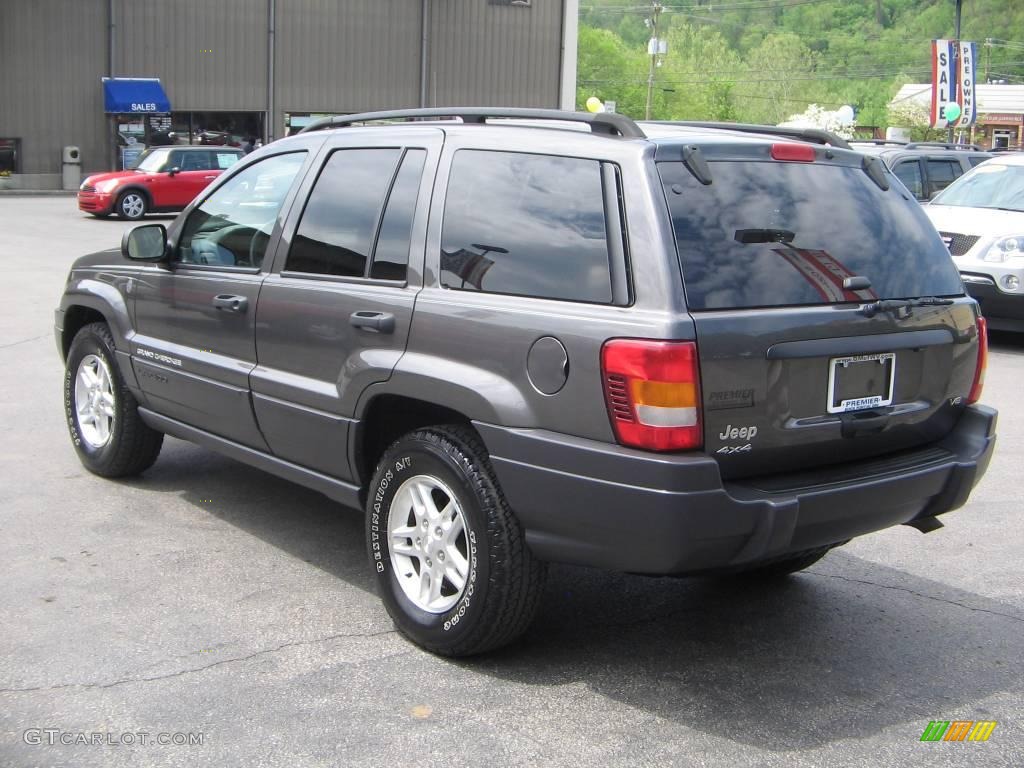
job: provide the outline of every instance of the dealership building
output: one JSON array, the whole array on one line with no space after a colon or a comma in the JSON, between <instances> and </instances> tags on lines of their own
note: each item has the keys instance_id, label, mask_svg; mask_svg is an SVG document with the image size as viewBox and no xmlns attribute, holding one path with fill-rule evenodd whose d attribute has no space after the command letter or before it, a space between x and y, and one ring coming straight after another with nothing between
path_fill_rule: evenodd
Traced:
<instances>
[{"instance_id":1,"label":"dealership building","mask_svg":"<svg viewBox=\"0 0 1024 768\"><path fill-rule=\"evenodd\" d=\"M27 189L60 188L62 178L129 165L144 147L171 144L243 144L250 140L271 141L297 130L320 115L401 108L468 105L573 108L575 99L577 0L129 0L1 0L0 13L0 171L11 171L15 185Z\"/></svg>"}]
</instances>

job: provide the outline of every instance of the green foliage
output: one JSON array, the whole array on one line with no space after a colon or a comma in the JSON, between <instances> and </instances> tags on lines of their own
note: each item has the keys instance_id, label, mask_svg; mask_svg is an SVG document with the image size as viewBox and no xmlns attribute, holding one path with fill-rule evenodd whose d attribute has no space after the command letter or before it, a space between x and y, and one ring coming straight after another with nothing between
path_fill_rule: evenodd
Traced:
<instances>
[{"instance_id":1,"label":"green foliage","mask_svg":"<svg viewBox=\"0 0 1024 768\"><path fill-rule=\"evenodd\" d=\"M704 119L778 123L816 103L830 110L847 103L857 108L859 125L885 126L889 123L888 103L903 83L930 81L930 40L954 36L954 0L829 0L788 6L782 0L774 7L738 8L739 2L716 0L660 0L666 8L659 21L660 36L668 40L668 53L654 73L653 116L659 119ZM620 0L581 0L577 100L581 106L590 95L617 102L620 113L643 118L650 58L645 51L651 32L644 20L650 17L644 0L628 4ZM965 0L962 21L962 39L978 42L978 81L985 82L986 75L1024 84L1024 2L1020 0ZM988 37L996 43L990 47L982 45Z\"/></svg>"}]
</instances>

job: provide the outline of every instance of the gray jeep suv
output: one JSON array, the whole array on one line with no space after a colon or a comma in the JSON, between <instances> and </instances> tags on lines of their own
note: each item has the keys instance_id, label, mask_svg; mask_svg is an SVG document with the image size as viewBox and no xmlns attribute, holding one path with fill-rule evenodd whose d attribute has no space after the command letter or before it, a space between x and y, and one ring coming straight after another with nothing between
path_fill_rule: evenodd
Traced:
<instances>
[{"instance_id":1,"label":"gray jeep suv","mask_svg":"<svg viewBox=\"0 0 1024 768\"><path fill-rule=\"evenodd\" d=\"M155 223L131 230L118 250L82 257L73 267L56 316L56 341L66 363L65 404L72 443L88 470L111 478L142 472L156 460L164 434L196 442L365 510L367 550L385 605L401 630L427 649L452 656L482 652L509 642L525 630L537 606L549 560L653 575L746 570L766 576L797 572L852 537L904 523L926 532L942 526L936 517L963 505L994 450L996 412L979 404L986 354L985 324L933 226L884 165L823 132L734 125L637 123L620 116L533 110L444 109L333 117L255 152L224 174L168 228Z\"/></svg>"}]
</instances>

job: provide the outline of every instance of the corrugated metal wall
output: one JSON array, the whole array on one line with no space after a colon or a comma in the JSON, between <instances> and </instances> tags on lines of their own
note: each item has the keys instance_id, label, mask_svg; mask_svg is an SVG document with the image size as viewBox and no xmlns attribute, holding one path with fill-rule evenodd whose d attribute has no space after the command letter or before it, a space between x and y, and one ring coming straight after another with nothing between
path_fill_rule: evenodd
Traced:
<instances>
[{"instance_id":1,"label":"corrugated metal wall","mask_svg":"<svg viewBox=\"0 0 1024 768\"><path fill-rule=\"evenodd\" d=\"M276 59L276 106L278 112L350 112L389 108L418 106L419 95L421 4L416 0L348 0L342 3L337 0L277 0ZM275 124L281 127L283 117Z\"/></svg>"},{"instance_id":2,"label":"corrugated metal wall","mask_svg":"<svg viewBox=\"0 0 1024 768\"><path fill-rule=\"evenodd\" d=\"M22 139L22 172L26 174L59 174L61 170L61 149L67 145L79 145L87 167L100 168L106 163L106 122L103 118L103 97L100 78L105 69L106 43L106 2L102 0L35 0L28 2L0 1L0 137Z\"/></svg>"},{"instance_id":3,"label":"corrugated metal wall","mask_svg":"<svg viewBox=\"0 0 1024 768\"><path fill-rule=\"evenodd\" d=\"M433 106L463 105L541 107L558 108L559 102L563 0L534 0L531 6L492 5L485 0L431 0L430 97Z\"/></svg>"},{"instance_id":4,"label":"corrugated metal wall","mask_svg":"<svg viewBox=\"0 0 1024 768\"><path fill-rule=\"evenodd\" d=\"M83 169L90 172L107 166L113 132L103 110L101 77L107 74L108 36L108 0L0 0L0 137L21 137L23 174L59 174L61 146L75 143L83 149ZM284 112L349 112L420 105L421 0L276 0L275 110L272 133L282 136ZM268 0L114 0L115 30L114 75L125 77L160 77L175 111L267 110ZM430 0L427 105L558 106L564 0L535 0L530 7L492 5L486 0Z\"/></svg>"},{"instance_id":5,"label":"corrugated metal wall","mask_svg":"<svg viewBox=\"0 0 1024 768\"><path fill-rule=\"evenodd\" d=\"M268 30L267 0L115 0L115 15L117 19L115 69L117 76L160 78L174 110L266 110ZM290 5L286 0L279 0L279 6Z\"/></svg>"},{"instance_id":6,"label":"corrugated metal wall","mask_svg":"<svg viewBox=\"0 0 1024 768\"><path fill-rule=\"evenodd\" d=\"M529 6L491 5L485 0L430 0L430 92L431 106L475 104L486 106L543 106L554 109L558 107L558 88L561 62L562 0L536 0Z\"/></svg>"}]
</instances>

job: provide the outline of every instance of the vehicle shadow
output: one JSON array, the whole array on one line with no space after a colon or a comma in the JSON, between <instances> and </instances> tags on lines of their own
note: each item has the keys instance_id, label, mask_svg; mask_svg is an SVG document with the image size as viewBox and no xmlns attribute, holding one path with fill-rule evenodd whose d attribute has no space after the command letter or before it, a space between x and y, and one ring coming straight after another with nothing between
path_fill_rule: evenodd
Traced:
<instances>
[{"instance_id":1,"label":"vehicle shadow","mask_svg":"<svg viewBox=\"0 0 1024 768\"><path fill-rule=\"evenodd\" d=\"M930 719L998 719L1010 713L986 711L980 700L1024 687L1016 666L1024 653L1024 609L836 550L806 572L774 582L752 578L663 579L552 565L539 616L521 642L495 653L462 661L437 660L471 673L528 686L548 687L581 684L600 695L692 729L772 751L815 748L844 739L867 737L904 723L918 736ZM132 486L156 492L172 492L202 510L364 591L374 591L364 547L362 514L298 486L194 446L168 440L167 455Z\"/></svg>"},{"instance_id":2,"label":"vehicle shadow","mask_svg":"<svg viewBox=\"0 0 1024 768\"><path fill-rule=\"evenodd\" d=\"M755 578L657 579L554 567L541 612L522 643L481 660L459 663L497 678L526 685L555 686L584 682L589 689L629 706L706 733L771 751L815 748L848 738L864 738L905 722L917 736L930 719L998 719L1010 713L986 711L978 702L995 694L1024 687L1015 665L1024 651L1024 610L835 550L809 571L774 582Z\"/></svg>"},{"instance_id":3,"label":"vehicle shadow","mask_svg":"<svg viewBox=\"0 0 1024 768\"><path fill-rule=\"evenodd\" d=\"M1024 333L1015 333L1004 331L989 331L989 343L992 350L1018 355L1024 355Z\"/></svg>"}]
</instances>

